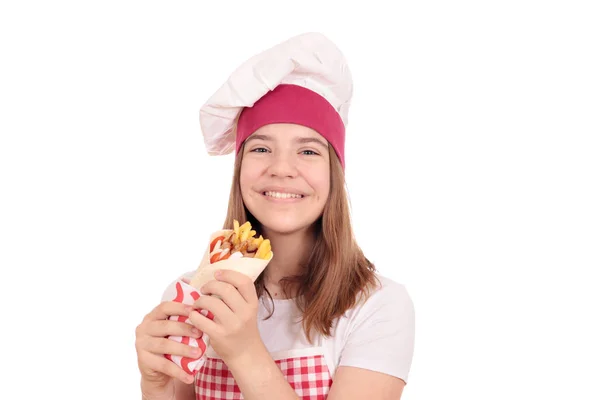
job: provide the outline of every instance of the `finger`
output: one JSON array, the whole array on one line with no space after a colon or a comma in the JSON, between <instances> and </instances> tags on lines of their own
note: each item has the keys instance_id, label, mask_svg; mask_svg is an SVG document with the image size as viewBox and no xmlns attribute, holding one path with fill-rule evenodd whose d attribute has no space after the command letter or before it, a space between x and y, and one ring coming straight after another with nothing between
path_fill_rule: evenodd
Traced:
<instances>
[{"instance_id":1,"label":"finger","mask_svg":"<svg viewBox=\"0 0 600 400\"><path fill-rule=\"evenodd\" d=\"M217 281L225 282L230 284L237 288L240 293L247 303L253 304L257 302L257 296L255 287L253 282L251 278L237 271L231 270L221 270L214 274Z\"/></svg>"},{"instance_id":2,"label":"finger","mask_svg":"<svg viewBox=\"0 0 600 400\"><path fill-rule=\"evenodd\" d=\"M201 293L204 295L214 295L219 296L226 305L235 313L247 306L247 302L246 301L236 287L226 282L212 280L205 284L201 289Z\"/></svg>"},{"instance_id":3,"label":"finger","mask_svg":"<svg viewBox=\"0 0 600 400\"><path fill-rule=\"evenodd\" d=\"M145 334L155 337L159 337L176 336L197 338L201 337L201 332L191 324L179 321L165 320L158 321L153 321L148 323L146 329Z\"/></svg>"},{"instance_id":4,"label":"finger","mask_svg":"<svg viewBox=\"0 0 600 400\"><path fill-rule=\"evenodd\" d=\"M213 319L216 323L228 326L236 319L235 315L233 311L219 298L212 296L205 295L207 296L200 296L195 302L193 307L197 310L204 310L208 311L213 314L214 318ZM200 327L196 326L198 329L202 330ZM191 313L190 315L190 322L191 320Z\"/></svg>"},{"instance_id":5,"label":"finger","mask_svg":"<svg viewBox=\"0 0 600 400\"><path fill-rule=\"evenodd\" d=\"M190 305L172 301L166 301L161 303L156 307L144 318L146 321L151 320L160 320L167 319L171 316L185 316L187 317L192 309Z\"/></svg>"},{"instance_id":6,"label":"finger","mask_svg":"<svg viewBox=\"0 0 600 400\"><path fill-rule=\"evenodd\" d=\"M149 337L143 345L143 349L148 352L158 355L169 355L193 358L199 358L202 354L202 350L197 347L182 343L167 338Z\"/></svg>"},{"instance_id":7,"label":"finger","mask_svg":"<svg viewBox=\"0 0 600 400\"><path fill-rule=\"evenodd\" d=\"M141 361L152 370L160 372L171 377L179 380L184 383L189 384L194 383L194 376L187 373L179 366L173 362L167 359L162 355L158 355L150 353L146 353L141 356Z\"/></svg>"},{"instance_id":8,"label":"finger","mask_svg":"<svg viewBox=\"0 0 600 400\"><path fill-rule=\"evenodd\" d=\"M197 311L192 311L190 314L190 320L196 328L205 333L210 337L215 337L219 336L220 329L217 323L211 320Z\"/></svg>"},{"instance_id":9,"label":"finger","mask_svg":"<svg viewBox=\"0 0 600 400\"><path fill-rule=\"evenodd\" d=\"M184 277L179 278L185 283L189 285L191 283L191 279Z\"/></svg>"}]
</instances>

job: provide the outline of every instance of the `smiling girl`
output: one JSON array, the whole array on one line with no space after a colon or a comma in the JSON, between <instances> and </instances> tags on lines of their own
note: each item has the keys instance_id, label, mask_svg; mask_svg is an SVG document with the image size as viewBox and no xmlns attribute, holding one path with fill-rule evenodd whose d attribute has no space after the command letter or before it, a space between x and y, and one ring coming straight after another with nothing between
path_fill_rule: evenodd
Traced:
<instances>
[{"instance_id":1,"label":"smiling girl","mask_svg":"<svg viewBox=\"0 0 600 400\"><path fill-rule=\"evenodd\" d=\"M201 289L203 294L191 308L175 302L163 302L146 316L135 332L143 398L149 400L275 399L384 400L400 399L409 374L414 348L414 306L404 285L380 275L362 252L353 235L344 178L345 165L344 148L348 109L352 95L352 79L344 56L324 35L310 33L294 37L252 58L238 68L201 109L201 126L209 154L236 154L230 197L224 228L231 229L234 220L249 221L257 232L270 240L274 256L256 282L235 271L223 271ZM204 365L193 377L165 358L164 354L198 357L197 349L168 339L169 335L199 337L205 331L211 339ZM166 319L173 315L188 316L192 325ZM195 309L206 309L215 316L211 321Z\"/></svg>"}]
</instances>

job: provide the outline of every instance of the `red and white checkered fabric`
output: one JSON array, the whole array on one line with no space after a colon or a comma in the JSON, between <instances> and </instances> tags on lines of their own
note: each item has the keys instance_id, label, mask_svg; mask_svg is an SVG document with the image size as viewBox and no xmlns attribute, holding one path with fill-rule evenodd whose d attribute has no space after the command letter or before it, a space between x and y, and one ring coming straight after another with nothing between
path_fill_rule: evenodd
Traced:
<instances>
[{"instance_id":1,"label":"red and white checkered fabric","mask_svg":"<svg viewBox=\"0 0 600 400\"><path fill-rule=\"evenodd\" d=\"M301 357L287 358L275 361L294 390L302 400L325 400L333 382L323 355ZM207 358L204 364L196 375L195 384L196 400L233 400L244 399L230 371L222 360L211 358Z\"/></svg>"}]
</instances>

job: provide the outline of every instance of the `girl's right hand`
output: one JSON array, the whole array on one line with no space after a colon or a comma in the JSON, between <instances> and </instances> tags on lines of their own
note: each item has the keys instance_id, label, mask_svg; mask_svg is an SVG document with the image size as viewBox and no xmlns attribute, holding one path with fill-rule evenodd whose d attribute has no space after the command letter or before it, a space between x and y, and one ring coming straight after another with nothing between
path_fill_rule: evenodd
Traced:
<instances>
[{"instance_id":1,"label":"girl's right hand","mask_svg":"<svg viewBox=\"0 0 600 400\"><path fill-rule=\"evenodd\" d=\"M167 396L167 392L173 393L175 385L174 378L186 384L193 384L194 376L188 374L173 362L165 358L164 354L196 358L200 356L201 352L198 348L171 340L167 336L188 336L194 338L201 338L201 333L191 325L183 322L169 320L169 316L183 316L188 317L193 307L181 303L168 301L160 304L151 311L136 328L136 340L135 344L137 353L138 365L141 375L142 390L147 398Z\"/></svg>"}]
</instances>

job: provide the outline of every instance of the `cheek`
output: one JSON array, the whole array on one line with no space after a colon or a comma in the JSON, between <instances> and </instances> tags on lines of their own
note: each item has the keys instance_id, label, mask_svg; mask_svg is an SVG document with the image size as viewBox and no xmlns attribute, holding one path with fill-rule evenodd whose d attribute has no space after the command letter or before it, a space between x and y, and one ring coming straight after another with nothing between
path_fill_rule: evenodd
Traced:
<instances>
[{"instance_id":1,"label":"cheek","mask_svg":"<svg viewBox=\"0 0 600 400\"><path fill-rule=\"evenodd\" d=\"M326 199L329 197L330 187L330 183L329 179L327 179L320 182L320 193L323 198Z\"/></svg>"},{"instance_id":2,"label":"cheek","mask_svg":"<svg viewBox=\"0 0 600 400\"><path fill-rule=\"evenodd\" d=\"M243 192L247 191L248 182L250 182L250 178L249 178L247 173L245 173L243 167L240 172L240 177L239 179L241 191Z\"/></svg>"},{"instance_id":3,"label":"cheek","mask_svg":"<svg viewBox=\"0 0 600 400\"><path fill-rule=\"evenodd\" d=\"M257 181L257 175L254 171L257 169L248 164L252 164L243 159L240 174L240 185L241 191L244 197L251 191L253 183Z\"/></svg>"},{"instance_id":4,"label":"cheek","mask_svg":"<svg viewBox=\"0 0 600 400\"><path fill-rule=\"evenodd\" d=\"M314 179L312 181L312 185L319 197L319 201L324 201L328 198L330 189L330 185L329 170L325 171L319 171L319 173L314 175Z\"/></svg>"}]
</instances>

